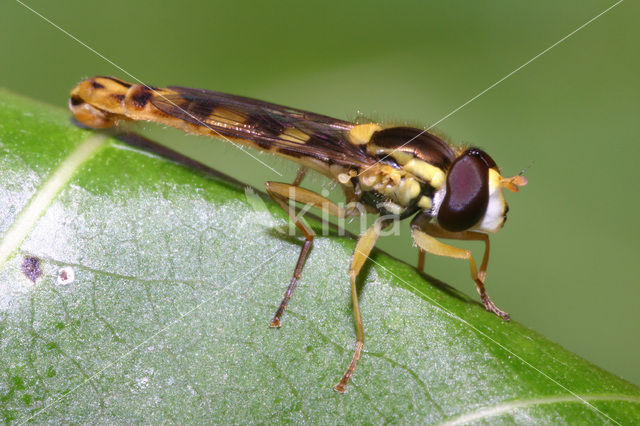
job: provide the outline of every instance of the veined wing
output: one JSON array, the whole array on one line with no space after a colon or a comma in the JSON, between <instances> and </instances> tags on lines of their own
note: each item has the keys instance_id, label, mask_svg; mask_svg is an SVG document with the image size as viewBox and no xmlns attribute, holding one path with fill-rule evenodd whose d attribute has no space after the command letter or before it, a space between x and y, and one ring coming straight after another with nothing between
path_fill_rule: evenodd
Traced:
<instances>
[{"instance_id":1,"label":"veined wing","mask_svg":"<svg viewBox=\"0 0 640 426\"><path fill-rule=\"evenodd\" d=\"M352 144L347 137L349 131L356 124L322 115L244 97L206 90L180 87L168 87L176 94L156 95L150 100L154 106L168 115L199 125L204 125L227 137L250 140L259 148L295 157L312 157L324 162L360 167L374 164L376 159L367 153L363 146Z\"/></svg>"}]
</instances>

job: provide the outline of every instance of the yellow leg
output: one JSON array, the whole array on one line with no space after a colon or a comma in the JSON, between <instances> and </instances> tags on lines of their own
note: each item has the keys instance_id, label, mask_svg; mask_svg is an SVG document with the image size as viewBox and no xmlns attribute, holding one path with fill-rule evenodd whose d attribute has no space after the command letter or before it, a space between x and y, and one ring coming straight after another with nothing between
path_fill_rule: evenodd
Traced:
<instances>
[{"instance_id":1,"label":"yellow leg","mask_svg":"<svg viewBox=\"0 0 640 426\"><path fill-rule=\"evenodd\" d=\"M356 335L357 339L354 354L351 362L344 374L339 383L333 389L344 394L346 385L354 371L357 363L360 357L364 342L364 333L362 319L358 299L356 284L356 280L359 272L366 261L378 238L382 229L390 223L384 220L378 219L360 238L356 245L350 269L350 279L354 316L356 328Z\"/></svg>"},{"instance_id":2,"label":"yellow leg","mask_svg":"<svg viewBox=\"0 0 640 426\"><path fill-rule=\"evenodd\" d=\"M510 316L505 312L499 309L491 300L486 291L484 284L489 257L490 250L489 237L485 234L471 231L457 232L449 232L428 221L424 216L418 216L412 223L412 237L420 249L432 254L455 258L464 259L469 262L471 275L486 310L495 314L508 321ZM472 240L483 241L485 244L485 250L482 263L478 272L475 260L469 250L454 247L437 240L436 238L442 238L462 240Z\"/></svg>"},{"instance_id":3,"label":"yellow leg","mask_svg":"<svg viewBox=\"0 0 640 426\"><path fill-rule=\"evenodd\" d=\"M288 184L273 182L266 182L266 189L268 193L288 214L290 219L302 233L305 237L305 241L302 248L290 283L283 299L270 324L271 327L279 327L281 323L280 319L284 312L299 279L305 262L315 236L314 232L303 222L297 216L295 210L288 205L289 200L319 208L334 216L341 217L348 215L346 211L328 199L314 192Z\"/></svg>"}]
</instances>

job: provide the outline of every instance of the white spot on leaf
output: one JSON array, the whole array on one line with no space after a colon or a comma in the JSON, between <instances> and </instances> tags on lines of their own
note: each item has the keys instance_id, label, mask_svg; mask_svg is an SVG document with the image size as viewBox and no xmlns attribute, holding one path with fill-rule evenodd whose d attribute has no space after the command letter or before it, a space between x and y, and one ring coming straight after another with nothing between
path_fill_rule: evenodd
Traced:
<instances>
[{"instance_id":1,"label":"white spot on leaf","mask_svg":"<svg viewBox=\"0 0 640 426\"><path fill-rule=\"evenodd\" d=\"M73 283L75 280L75 272L73 268L69 266L67 266L62 268L58 271L57 282L58 285L67 285Z\"/></svg>"}]
</instances>

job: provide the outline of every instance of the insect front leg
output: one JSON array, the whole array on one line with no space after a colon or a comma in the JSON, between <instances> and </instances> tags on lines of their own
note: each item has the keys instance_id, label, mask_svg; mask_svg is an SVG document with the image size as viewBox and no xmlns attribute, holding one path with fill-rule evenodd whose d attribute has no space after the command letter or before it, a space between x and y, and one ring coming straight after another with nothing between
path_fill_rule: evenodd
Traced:
<instances>
[{"instance_id":1,"label":"insect front leg","mask_svg":"<svg viewBox=\"0 0 640 426\"><path fill-rule=\"evenodd\" d=\"M509 314L501 310L492 302L486 291L484 284L489 257L490 249L489 237L486 234L472 231L454 232L446 231L434 224L429 222L427 217L419 214L411 223L412 235L413 239L420 249L432 254L449 257L468 260L470 266L471 276L474 281L483 304L486 310L495 314L507 321L509 321ZM482 241L485 245L485 250L479 272L476 266L476 263L470 251L448 245L435 238L441 238L461 240L469 240Z\"/></svg>"},{"instance_id":2,"label":"insect front leg","mask_svg":"<svg viewBox=\"0 0 640 426\"><path fill-rule=\"evenodd\" d=\"M271 327L279 327L281 323L280 319L284 312L300 277L305 262L313 241L315 234L307 225L300 220L296 214L295 210L288 205L289 200L319 208L327 213L337 217L345 217L352 213L345 210L326 198L312 191L292 185L284 183L272 182L266 182L266 189L268 193L278 204L282 208L286 211L290 219L302 233L305 237L305 241L302 248L291 280L283 299L270 324Z\"/></svg>"}]
</instances>

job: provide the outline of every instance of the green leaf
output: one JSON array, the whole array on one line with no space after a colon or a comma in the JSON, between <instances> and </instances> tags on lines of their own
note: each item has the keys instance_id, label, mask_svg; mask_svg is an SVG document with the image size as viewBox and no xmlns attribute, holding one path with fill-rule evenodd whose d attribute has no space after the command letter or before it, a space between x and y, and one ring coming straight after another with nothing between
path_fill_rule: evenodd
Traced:
<instances>
[{"instance_id":1,"label":"green leaf","mask_svg":"<svg viewBox=\"0 0 640 426\"><path fill-rule=\"evenodd\" d=\"M345 396L331 390L351 358L355 339L347 273L354 240L338 235L317 238L280 330L267 327L289 280L302 242L281 232L286 222L283 214L267 200L245 192L243 187L100 134L73 127L68 113L0 91L0 412L5 422L96 423L164 422L235 423L257 422L468 423L632 423L640 418L640 389L592 365L515 322L507 323L484 311L481 306L396 259L377 251L362 275L361 301L366 335L365 350Z\"/></svg>"}]
</instances>

